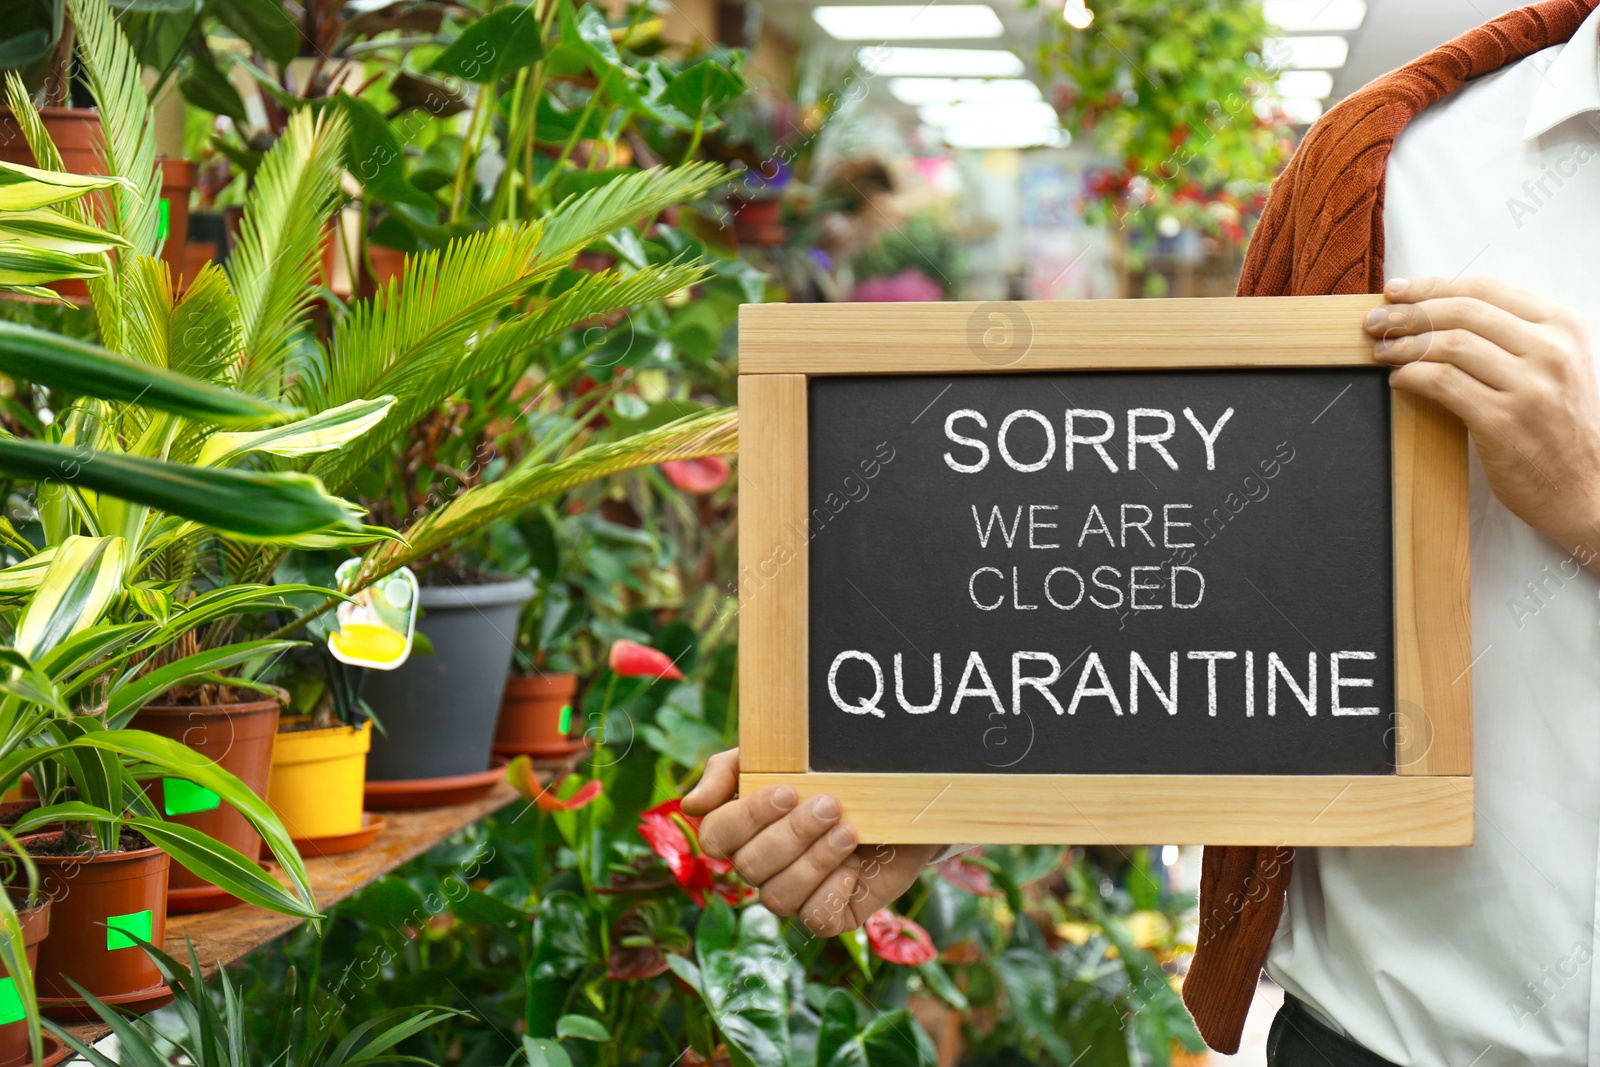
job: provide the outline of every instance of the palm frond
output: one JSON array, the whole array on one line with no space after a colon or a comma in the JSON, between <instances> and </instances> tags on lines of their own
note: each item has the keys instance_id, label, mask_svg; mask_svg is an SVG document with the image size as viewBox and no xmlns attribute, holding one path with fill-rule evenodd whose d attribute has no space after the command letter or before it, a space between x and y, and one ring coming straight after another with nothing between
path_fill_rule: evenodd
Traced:
<instances>
[{"instance_id":1,"label":"palm frond","mask_svg":"<svg viewBox=\"0 0 1600 1067\"><path fill-rule=\"evenodd\" d=\"M610 474L676 460L737 452L737 410L721 408L692 414L657 428L615 441L588 446L552 463L523 461L499 479L462 493L441 509L425 517L406 532L407 543L388 543L368 553L362 572L364 584L427 557L494 520L517 512L537 501Z\"/></svg>"},{"instance_id":2,"label":"palm frond","mask_svg":"<svg viewBox=\"0 0 1600 1067\"><path fill-rule=\"evenodd\" d=\"M392 441L458 391L498 369L519 374L544 342L580 323L662 298L699 281L708 269L701 263L682 263L648 268L625 275L609 272L587 276L561 294L477 340L464 339L462 345L425 352L407 362L394 364L371 385L373 392L400 398L377 426L343 448L320 457L314 469L324 483L341 491Z\"/></svg>"},{"instance_id":3,"label":"palm frond","mask_svg":"<svg viewBox=\"0 0 1600 1067\"><path fill-rule=\"evenodd\" d=\"M160 180L157 172L151 108L142 81L140 64L106 0L69 0L84 72L97 106L103 130L106 172L124 179L130 184L111 190L112 210L104 225L127 240L136 254L155 255L158 251Z\"/></svg>"},{"instance_id":4,"label":"palm frond","mask_svg":"<svg viewBox=\"0 0 1600 1067\"><path fill-rule=\"evenodd\" d=\"M712 164L694 164L676 169L658 168L620 177L603 186L565 200L540 222L513 227L503 226L452 241L445 250L408 257L403 281L379 292L372 300L358 304L339 324L324 369L309 378L303 404L312 411L387 392L379 383L393 368L437 359L460 348L515 300L565 267L580 251L619 230L648 219L668 207L694 199L723 181L724 170Z\"/></svg>"},{"instance_id":5,"label":"palm frond","mask_svg":"<svg viewBox=\"0 0 1600 1067\"><path fill-rule=\"evenodd\" d=\"M341 113L330 110L317 114L306 108L292 117L284 134L265 156L245 205L238 246L229 256L228 271L241 311L244 357L237 374L237 385L247 392L277 397L292 338L312 298L324 228L337 202L347 122Z\"/></svg>"}]
</instances>

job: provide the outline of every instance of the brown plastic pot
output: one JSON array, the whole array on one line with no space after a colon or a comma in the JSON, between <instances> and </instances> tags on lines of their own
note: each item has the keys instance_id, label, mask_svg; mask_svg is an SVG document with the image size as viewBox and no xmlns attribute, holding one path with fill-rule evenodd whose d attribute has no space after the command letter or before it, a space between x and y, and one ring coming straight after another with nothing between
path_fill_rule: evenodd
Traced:
<instances>
[{"instance_id":1,"label":"brown plastic pot","mask_svg":"<svg viewBox=\"0 0 1600 1067\"><path fill-rule=\"evenodd\" d=\"M39 844L60 837L60 833L37 835L24 839L39 873L40 889L52 898L51 935L40 944L35 979L42 1013L51 1018L69 1020L95 1018L66 979L70 978L105 1003L137 1012L153 1010L172 998L154 962L122 931L129 931L158 946L164 945L169 857L157 847L86 855L40 855L34 850Z\"/></svg>"},{"instance_id":2,"label":"brown plastic pot","mask_svg":"<svg viewBox=\"0 0 1600 1067\"><path fill-rule=\"evenodd\" d=\"M577 690L577 676L569 671L529 676L513 676L507 679L495 733L494 748L497 753L513 755L537 755L562 749L570 743L568 731L562 728L563 709L572 706Z\"/></svg>"},{"instance_id":3,"label":"brown plastic pot","mask_svg":"<svg viewBox=\"0 0 1600 1067\"><path fill-rule=\"evenodd\" d=\"M41 903L26 909L19 908L17 913L22 932L29 970L36 969L39 945L49 933L52 901L44 896ZM9 1020L0 1025L0 1067L22 1067L31 1063L31 1053L26 1018ZM0 961L0 982L11 982L15 980L4 963ZM12 890L12 897L14 905L22 899L22 891ZM7 1002L15 1003L8 997Z\"/></svg>"},{"instance_id":4,"label":"brown plastic pot","mask_svg":"<svg viewBox=\"0 0 1600 1067\"><path fill-rule=\"evenodd\" d=\"M148 705L137 714L129 725L182 743L231 772L260 797L266 793L281 705L275 698L208 706ZM244 816L211 793L182 780L160 779L148 788L159 810L167 819L195 828L251 857L259 855L262 839ZM231 906L239 901L174 861L171 867L167 911L177 913Z\"/></svg>"},{"instance_id":5,"label":"brown plastic pot","mask_svg":"<svg viewBox=\"0 0 1600 1067\"><path fill-rule=\"evenodd\" d=\"M185 261L188 235L191 192L195 183L196 166L192 161L163 159L159 163L161 174L161 199L166 204L167 232L160 256L168 265L176 284L181 277L193 277L184 273L187 265Z\"/></svg>"}]
</instances>

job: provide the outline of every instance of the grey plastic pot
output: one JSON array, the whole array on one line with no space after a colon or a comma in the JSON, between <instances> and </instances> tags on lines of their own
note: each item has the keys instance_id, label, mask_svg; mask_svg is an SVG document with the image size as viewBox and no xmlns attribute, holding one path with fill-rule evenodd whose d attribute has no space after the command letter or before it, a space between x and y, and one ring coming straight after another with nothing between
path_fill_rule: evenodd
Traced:
<instances>
[{"instance_id":1,"label":"grey plastic pot","mask_svg":"<svg viewBox=\"0 0 1600 1067\"><path fill-rule=\"evenodd\" d=\"M432 655L413 654L404 665L393 671L366 671L362 694L383 729L374 733L368 761L368 781L390 781L444 778L484 772L489 766L497 718L512 659L519 609L535 593L531 581L517 579L475 586L423 587L420 591L421 614L415 627L432 643Z\"/></svg>"}]
</instances>

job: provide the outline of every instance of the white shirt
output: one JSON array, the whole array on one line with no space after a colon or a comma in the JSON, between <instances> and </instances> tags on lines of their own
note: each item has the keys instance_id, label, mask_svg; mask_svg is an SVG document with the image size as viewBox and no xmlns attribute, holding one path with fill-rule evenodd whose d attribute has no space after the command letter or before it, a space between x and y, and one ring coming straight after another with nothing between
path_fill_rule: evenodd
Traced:
<instances>
[{"instance_id":1,"label":"white shirt","mask_svg":"<svg viewBox=\"0 0 1600 1067\"><path fill-rule=\"evenodd\" d=\"M1594 979L1600 927L1600 581L1493 499L1474 453L1471 482L1471 536L1476 844L1466 849L1301 849L1267 969L1274 979L1371 1051L1400 1065L1478 1067L1506 1064L1600 1064L1600 987ZM1472 83L1424 111L1401 133L1388 163L1385 210L1386 277L1480 275L1506 281L1573 308L1600 325L1600 15L1597 10L1569 41Z\"/></svg>"}]
</instances>

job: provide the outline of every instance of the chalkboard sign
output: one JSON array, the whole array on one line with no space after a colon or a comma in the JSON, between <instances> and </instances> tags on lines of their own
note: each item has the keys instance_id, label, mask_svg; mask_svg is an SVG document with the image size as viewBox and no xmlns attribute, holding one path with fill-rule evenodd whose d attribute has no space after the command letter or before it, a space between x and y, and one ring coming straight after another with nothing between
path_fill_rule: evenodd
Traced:
<instances>
[{"instance_id":1,"label":"chalkboard sign","mask_svg":"<svg viewBox=\"0 0 1600 1067\"><path fill-rule=\"evenodd\" d=\"M1465 844L1472 839L1464 431L1443 410L1391 391L1359 325L1377 297L1250 300L746 307L741 320L741 764L745 789L781 780L838 797L865 840L1111 843Z\"/></svg>"}]
</instances>

